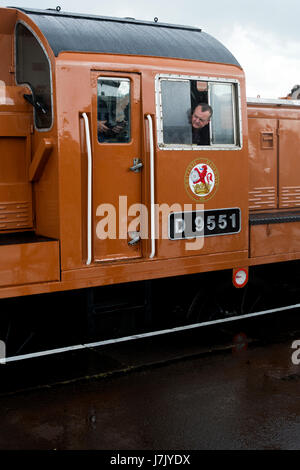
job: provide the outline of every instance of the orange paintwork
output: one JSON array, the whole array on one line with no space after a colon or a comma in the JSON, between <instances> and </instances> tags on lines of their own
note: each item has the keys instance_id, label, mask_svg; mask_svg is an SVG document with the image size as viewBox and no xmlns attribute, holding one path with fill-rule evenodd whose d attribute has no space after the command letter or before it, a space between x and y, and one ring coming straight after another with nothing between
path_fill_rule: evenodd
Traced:
<instances>
[{"instance_id":1,"label":"orange paintwork","mask_svg":"<svg viewBox=\"0 0 300 470\"><path fill-rule=\"evenodd\" d=\"M300 207L300 177L299 172L300 150L299 144L300 126L300 112L297 120L285 119L280 119L279 122L279 176L279 208L289 208Z\"/></svg>"},{"instance_id":2,"label":"orange paintwork","mask_svg":"<svg viewBox=\"0 0 300 470\"><path fill-rule=\"evenodd\" d=\"M98 75L93 72L97 76L110 74L113 69L119 69L118 74L132 79L134 73L140 72L143 85L141 95L141 132L136 137L143 152L141 156L144 163L143 172L136 174L130 173L127 169L136 154L130 154L128 161L119 173L121 191L132 190L130 179L136 184L139 178L142 189L142 202L150 208L149 193L149 156L146 121L143 116L156 114L154 80L158 73L172 73L192 75L199 74L198 65L184 61L138 57L133 58L121 57L101 56L101 64L97 65L100 58L94 54L78 55L71 52L59 55L56 80L58 93L58 128L65 130L60 145L61 154L66 156L60 159L59 174L64 183L60 193L62 271L82 268L85 258L82 251L83 239L74 237L75 232L84 236L86 229L84 214L85 203L82 208L82 192L77 188L85 188L86 174L82 172L82 164L84 144L78 145L79 134L78 123L80 113L85 112L96 115L93 109L92 91L95 87L93 78L91 88L91 71L99 69ZM185 241L157 240L157 258L165 259L176 258L179 270L182 257L199 256L198 266L206 263L204 255L219 252L237 252L244 251L247 259L248 237L247 188L247 157L246 146L241 150L226 151L225 155L220 151L170 151L160 150L156 145L155 150L156 188L156 204L173 204L177 202L183 205L194 202L187 196L184 184L184 177L187 166L195 159L201 157L213 160L220 173L220 183L216 196L205 204L205 208L242 207L242 232L234 236L218 237L217 250L215 237L205 239L204 248L197 253L185 250ZM238 78L244 87L243 73L237 67L202 63L201 74L215 76ZM111 191L110 182L104 182L101 190L104 195L103 203L111 203L106 198ZM117 150L111 149L110 166L106 170L106 175L115 174L113 155ZM98 147L94 133L93 140L95 147L94 154L105 159L106 152ZM149 258L149 243L143 239L142 247L143 259ZM68 95L78 97L77 112L74 112L74 106ZM117 189L118 185L114 179L115 197L120 194ZM72 154L73 168L68 165ZM68 81L69 76L76 77L76 80ZM117 67L113 64L113 60L119 62ZM105 270L105 265L101 264L101 271ZM246 108L242 110L245 119ZM70 208L64 213L65 206ZM95 127L94 120L92 132ZM81 207L82 213L77 209Z\"/></svg>"},{"instance_id":3,"label":"orange paintwork","mask_svg":"<svg viewBox=\"0 0 300 470\"><path fill-rule=\"evenodd\" d=\"M5 232L34 230L36 234L54 239L48 242L1 246L0 281L0 297L8 297L188 274L250 266L253 261L249 258L272 255L280 239L274 235L270 251L258 251L267 238L265 226L252 227L249 238L248 220L249 210L273 210L286 207L297 207L290 197L297 198L295 187L300 186L300 178L294 169L300 154L295 137L299 133L300 113L298 109L255 106L247 106L244 73L239 67L221 64L151 57L65 52L55 57L46 40L35 24L22 12L12 9L0 9L0 150L1 154L0 173L0 205L21 203L22 210L26 207L26 225L0 227ZM150 211L150 140L147 114L152 117L154 128L155 200L156 204L194 204L185 187L185 172L193 161L200 158L211 161L219 173L218 188L213 197L205 202L205 210L239 207L241 211L241 230L238 234L205 238L203 247L187 251L185 240L156 239L156 256L150 260L150 238L130 247L127 237L103 240L97 239L98 207L102 204L112 204L118 208L118 196L127 196L127 205L142 203ZM165 150L158 147L156 139L156 112L155 79L158 74L166 74L236 80L240 83L241 99L242 147L230 150ZM39 39L47 53L51 66L53 97L53 124L50 130L40 131L34 128L33 108L22 96L31 91L15 83L14 34L15 23L20 20L29 26ZM129 144L99 144L97 133L97 83L98 77L129 78L131 86L132 120L131 125L132 139ZM93 164L92 216L92 262L87 266L87 153L83 113L87 114L90 126ZM143 170L137 174L128 169L138 157L143 163ZM125 235L134 216L130 215L124 230ZM286 188L293 186L293 196L286 196ZM282 245L281 253L291 253ZM120 225L117 209L117 232ZM7 269L13 275L5 277ZM279 227L271 227L274 234ZM249 122L249 147L248 142L248 118Z\"/></svg>"},{"instance_id":4,"label":"orange paintwork","mask_svg":"<svg viewBox=\"0 0 300 470\"><path fill-rule=\"evenodd\" d=\"M0 259L5 260L5 264L1 260L0 270L0 286L14 286L18 285L54 281L60 280L59 263L59 244L55 241L44 241L33 243L24 243L5 245L0 245Z\"/></svg>"},{"instance_id":5,"label":"orange paintwork","mask_svg":"<svg viewBox=\"0 0 300 470\"><path fill-rule=\"evenodd\" d=\"M294 222L292 223L281 223L252 226L250 232L250 242L251 250L250 252L251 258L255 258L267 256L297 254L300 258L300 222Z\"/></svg>"},{"instance_id":6,"label":"orange paintwork","mask_svg":"<svg viewBox=\"0 0 300 470\"><path fill-rule=\"evenodd\" d=\"M296 208L300 206L300 179L299 172L300 148L298 143L300 130L300 107L270 105L248 105L249 139L249 209L254 210Z\"/></svg>"},{"instance_id":7,"label":"orange paintwork","mask_svg":"<svg viewBox=\"0 0 300 470\"><path fill-rule=\"evenodd\" d=\"M278 169L277 154L277 128L275 119L255 118L249 118L248 122L249 136L249 164L250 168L249 179L249 210L256 210L275 209L277 206L277 173Z\"/></svg>"},{"instance_id":8,"label":"orange paintwork","mask_svg":"<svg viewBox=\"0 0 300 470\"><path fill-rule=\"evenodd\" d=\"M0 186L0 230L4 231L25 229L33 226L32 201L32 188L28 178L28 171L31 155L31 115L27 112L27 106L14 106L14 104L19 98L24 88L19 88L10 86L6 87L0 85L0 170L1 177Z\"/></svg>"},{"instance_id":9,"label":"orange paintwork","mask_svg":"<svg viewBox=\"0 0 300 470\"><path fill-rule=\"evenodd\" d=\"M297 210L300 205L300 178L299 169L300 153L299 144L300 118L300 108L291 106L266 104L262 105L250 104L248 108L249 128L249 207L251 211L276 212L280 210ZM300 259L299 228L299 222L269 224L250 226L250 265L261 264L296 259ZM266 136L266 141L262 141L262 136Z\"/></svg>"},{"instance_id":10,"label":"orange paintwork","mask_svg":"<svg viewBox=\"0 0 300 470\"><path fill-rule=\"evenodd\" d=\"M92 142L94 163L93 168L93 191L94 217L93 224L94 228L93 251L95 262L136 258L141 257L141 245L128 246L127 226L134 217L129 217L127 223L122 224L118 216L116 222L116 234L121 233L123 228L122 238L100 240L96 235L99 219L97 210L100 204L111 204L117 209L119 205L119 196L125 196L123 203L125 207L129 207L133 204L138 204L142 203L141 184L141 174L132 172L128 169L134 164L134 159L142 158L141 138L141 99L140 94L141 86L139 74L107 73L92 71L91 76L92 89L90 89L92 105L92 119L93 127L92 132L93 138ZM98 143L97 124L97 80L99 76L104 77L124 77L130 79L132 100L131 105L131 131L133 138L128 144Z\"/></svg>"}]
</instances>

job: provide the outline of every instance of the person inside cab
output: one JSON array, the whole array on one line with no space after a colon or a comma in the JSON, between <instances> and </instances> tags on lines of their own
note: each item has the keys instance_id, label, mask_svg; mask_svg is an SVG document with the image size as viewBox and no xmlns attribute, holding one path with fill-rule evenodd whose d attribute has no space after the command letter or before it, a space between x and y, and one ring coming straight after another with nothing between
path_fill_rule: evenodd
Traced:
<instances>
[{"instance_id":1,"label":"person inside cab","mask_svg":"<svg viewBox=\"0 0 300 470\"><path fill-rule=\"evenodd\" d=\"M130 80L126 78L121 78L103 77L98 79L98 99L97 120L98 142L115 143L128 143L130 139Z\"/></svg>"},{"instance_id":2,"label":"person inside cab","mask_svg":"<svg viewBox=\"0 0 300 470\"><path fill-rule=\"evenodd\" d=\"M103 100L99 100L98 109L98 140L101 142L128 142L128 104L126 107L124 113L124 120L116 122L111 120L109 115L108 108L106 104Z\"/></svg>"},{"instance_id":3,"label":"person inside cab","mask_svg":"<svg viewBox=\"0 0 300 470\"><path fill-rule=\"evenodd\" d=\"M210 145L210 141L209 124L213 111L210 105L206 103L198 103L194 108L191 115L192 133L192 143L198 145Z\"/></svg>"}]
</instances>

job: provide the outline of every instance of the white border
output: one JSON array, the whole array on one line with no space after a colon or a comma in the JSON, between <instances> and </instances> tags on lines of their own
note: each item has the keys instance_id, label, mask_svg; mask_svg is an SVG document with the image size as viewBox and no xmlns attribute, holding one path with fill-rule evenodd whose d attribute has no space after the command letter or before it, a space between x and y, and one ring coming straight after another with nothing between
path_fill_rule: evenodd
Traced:
<instances>
[{"instance_id":1,"label":"white border","mask_svg":"<svg viewBox=\"0 0 300 470\"><path fill-rule=\"evenodd\" d=\"M157 139L158 147L162 150L195 150L199 151L206 150L241 150L243 147L242 122L240 84L239 80L217 77L200 76L176 74L157 74L155 78L155 92L156 110L157 132ZM235 98L234 115L238 114L238 119L234 120L238 128L235 132L235 135L240 144L234 145L230 144L226 145L211 144L210 146L181 144L165 144L163 141L163 120L162 113L161 90L161 79L180 81L187 81L194 80L219 83L228 83L235 84L236 95Z\"/></svg>"}]
</instances>

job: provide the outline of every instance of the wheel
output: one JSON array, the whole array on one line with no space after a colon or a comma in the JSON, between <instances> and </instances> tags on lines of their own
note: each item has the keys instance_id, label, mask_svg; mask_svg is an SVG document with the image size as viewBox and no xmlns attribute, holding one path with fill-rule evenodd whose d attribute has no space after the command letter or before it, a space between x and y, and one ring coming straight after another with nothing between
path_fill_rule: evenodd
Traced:
<instances>
[{"instance_id":1,"label":"wheel","mask_svg":"<svg viewBox=\"0 0 300 470\"><path fill-rule=\"evenodd\" d=\"M249 281L245 287L241 288L237 288L233 286L232 282L214 287L201 289L195 296L190 306L187 317L189 322L205 322L228 318L266 310L274 303L274 296L268 286L260 281L257 280L253 281Z\"/></svg>"}]
</instances>

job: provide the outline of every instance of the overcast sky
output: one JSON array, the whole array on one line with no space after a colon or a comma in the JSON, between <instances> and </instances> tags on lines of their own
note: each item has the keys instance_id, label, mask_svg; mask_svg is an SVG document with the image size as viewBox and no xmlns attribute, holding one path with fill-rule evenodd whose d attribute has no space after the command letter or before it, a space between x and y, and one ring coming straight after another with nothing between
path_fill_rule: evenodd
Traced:
<instances>
[{"instance_id":1,"label":"overcast sky","mask_svg":"<svg viewBox=\"0 0 300 470\"><path fill-rule=\"evenodd\" d=\"M300 84L300 36L299 32L300 12L300 0L209 0L205 2L198 0L108 0L104 2L93 0L56 0L22 0L4 2L0 0L0 6L16 6L41 9L48 8L55 8L58 4L66 12L88 13L105 16L130 17L151 21L156 17L162 22L198 26L221 41L234 55L245 71L247 88L247 96L254 97L259 95L266 98L275 98L286 96L295 84Z\"/></svg>"}]
</instances>

